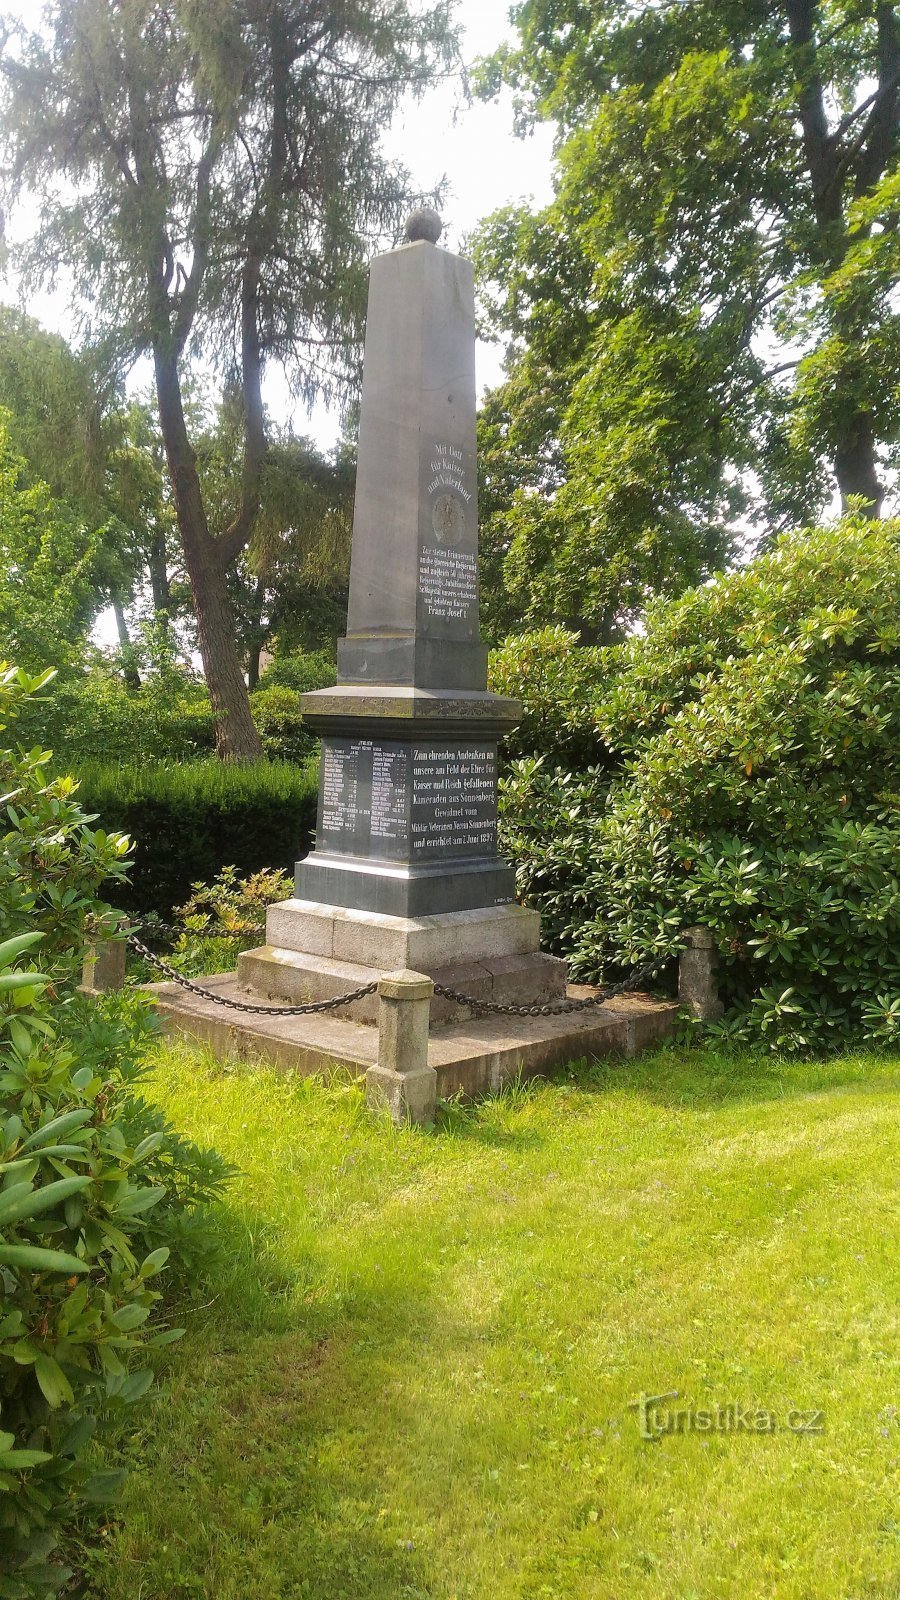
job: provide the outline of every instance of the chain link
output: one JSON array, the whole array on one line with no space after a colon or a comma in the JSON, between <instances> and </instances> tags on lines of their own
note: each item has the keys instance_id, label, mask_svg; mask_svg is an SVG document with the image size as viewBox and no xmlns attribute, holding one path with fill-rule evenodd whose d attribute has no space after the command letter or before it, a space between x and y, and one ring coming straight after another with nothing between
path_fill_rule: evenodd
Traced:
<instances>
[{"instance_id":1,"label":"chain link","mask_svg":"<svg viewBox=\"0 0 900 1600\"><path fill-rule=\"evenodd\" d=\"M628 978L613 986L604 986L595 996L578 1000L559 1000L537 1005L510 1005L474 997L440 984L434 984L434 994L480 1015L498 1015L522 1017L546 1017L581 1013L599 1008L618 995L638 990L660 972L677 952L670 952L636 968ZM221 1006L240 1012L278 1017L311 1015L337 1009L374 994L378 988L378 981L331 999L292 1007L277 1007L240 1002L204 988L186 977L170 964L155 954L135 934L129 934L128 943L148 963L186 991Z\"/></svg>"},{"instance_id":2,"label":"chain link","mask_svg":"<svg viewBox=\"0 0 900 1600\"><path fill-rule=\"evenodd\" d=\"M236 939L266 933L266 924L260 924L230 928L222 924L214 925L198 930L154 920L144 923L134 923L129 925L133 932L139 931L147 937L157 937L173 940L186 935L199 939L213 938Z\"/></svg>"},{"instance_id":3,"label":"chain link","mask_svg":"<svg viewBox=\"0 0 900 1600\"><path fill-rule=\"evenodd\" d=\"M127 942L145 960L169 979L188 992L221 1006L240 1012L277 1017L300 1016L332 1011L377 992L378 984L374 982L351 992L328 1000L291 1007L275 1007L267 1005L256 1005L235 1000L204 988L187 978L169 963L156 956L136 935L130 935Z\"/></svg>"},{"instance_id":4,"label":"chain link","mask_svg":"<svg viewBox=\"0 0 900 1600\"><path fill-rule=\"evenodd\" d=\"M673 957L669 952L662 956L637 968L627 979L613 986L604 986L597 995L581 1000L558 1000L539 1005L506 1005L469 996L443 985L435 984L434 994L469 1009L480 1015L504 1015L522 1017L541 1017L574 1014L598 1008L618 995L637 990L661 971Z\"/></svg>"}]
</instances>

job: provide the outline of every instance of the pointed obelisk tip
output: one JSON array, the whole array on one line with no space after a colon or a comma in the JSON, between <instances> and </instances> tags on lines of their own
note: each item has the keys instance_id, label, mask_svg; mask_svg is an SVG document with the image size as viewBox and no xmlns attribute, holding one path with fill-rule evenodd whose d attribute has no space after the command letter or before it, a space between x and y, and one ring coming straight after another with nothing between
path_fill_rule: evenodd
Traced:
<instances>
[{"instance_id":1,"label":"pointed obelisk tip","mask_svg":"<svg viewBox=\"0 0 900 1600\"><path fill-rule=\"evenodd\" d=\"M425 207L414 210L407 219L405 238L407 243L423 241L436 245L443 229L442 220L436 211L430 208Z\"/></svg>"}]
</instances>

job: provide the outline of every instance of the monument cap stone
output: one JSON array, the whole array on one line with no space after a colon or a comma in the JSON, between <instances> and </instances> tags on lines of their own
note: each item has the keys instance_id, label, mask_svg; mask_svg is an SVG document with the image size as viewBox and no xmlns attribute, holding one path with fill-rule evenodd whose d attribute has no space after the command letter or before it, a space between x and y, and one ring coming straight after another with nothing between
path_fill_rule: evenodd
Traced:
<instances>
[{"instance_id":1,"label":"monument cap stone","mask_svg":"<svg viewBox=\"0 0 900 1600\"><path fill-rule=\"evenodd\" d=\"M443 230L443 223L438 213L433 208L423 207L413 211L407 219L405 234L407 242L425 241L436 245Z\"/></svg>"}]
</instances>

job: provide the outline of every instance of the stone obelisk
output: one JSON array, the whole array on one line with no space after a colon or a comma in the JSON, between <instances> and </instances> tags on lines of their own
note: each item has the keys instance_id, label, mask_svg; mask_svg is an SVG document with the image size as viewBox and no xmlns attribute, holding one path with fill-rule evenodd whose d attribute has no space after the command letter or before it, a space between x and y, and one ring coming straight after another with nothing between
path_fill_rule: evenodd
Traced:
<instances>
[{"instance_id":1,"label":"stone obelisk","mask_svg":"<svg viewBox=\"0 0 900 1600\"><path fill-rule=\"evenodd\" d=\"M351 976L345 963L388 970L409 966L428 973L462 963L513 962L518 998L551 998L565 991L564 964L539 954L539 917L514 903L514 872L497 850L498 743L520 716L519 703L487 692L487 652L479 627L474 284L472 263L438 247L441 219L427 210L411 217L404 246L375 259L371 265L347 633L338 646L338 685L302 696L303 716L323 740L316 847L297 867L295 898L269 910L266 949L242 958L242 976L266 992L294 997L302 974L312 998L322 992L327 961L336 987Z\"/></svg>"}]
</instances>

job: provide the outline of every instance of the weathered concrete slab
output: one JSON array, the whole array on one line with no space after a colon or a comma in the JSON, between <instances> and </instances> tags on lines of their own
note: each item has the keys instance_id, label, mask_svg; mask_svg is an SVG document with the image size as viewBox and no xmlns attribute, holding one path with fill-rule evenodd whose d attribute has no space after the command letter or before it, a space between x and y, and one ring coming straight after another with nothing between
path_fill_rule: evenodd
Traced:
<instances>
[{"instance_id":1,"label":"weathered concrete slab","mask_svg":"<svg viewBox=\"0 0 900 1600\"><path fill-rule=\"evenodd\" d=\"M560 1017L518 1019L499 1017L471 1019L431 1029L427 1063L436 1070L441 1099L460 1093L468 1098L496 1090L518 1076L533 1077L584 1057L631 1056L667 1038L674 1028L678 1004L644 995L621 996L596 1011ZM218 1054L245 1060L260 1060L308 1075L341 1067L359 1077L378 1060L378 1028L327 1015L293 1018L229 1012L210 1001L194 997L172 984L152 985L165 1028L211 1044ZM203 980L204 987L236 999L246 999L232 974ZM581 986L568 989L570 998L584 998L596 991Z\"/></svg>"},{"instance_id":2,"label":"weathered concrete slab","mask_svg":"<svg viewBox=\"0 0 900 1600\"><path fill-rule=\"evenodd\" d=\"M406 918L294 898L268 907L265 939L268 945L387 971L406 969L430 972L440 967L536 952L540 949L540 918L537 911L514 904L412 918Z\"/></svg>"},{"instance_id":3,"label":"weathered concrete slab","mask_svg":"<svg viewBox=\"0 0 900 1600\"><path fill-rule=\"evenodd\" d=\"M397 967L371 967L268 945L239 954L237 973L239 987L251 992L247 998L260 998L289 1005L336 998L380 979ZM566 990L566 964L557 958L537 951L421 969L435 982L481 1000L492 1000L500 1004L535 1005L564 997ZM340 1007L336 1014L354 1021L376 1022L378 1011L378 995L370 995ZM470 1013L438 995L431 1000L431 1022L455 1021Z\"/></svg>"}]
</instances>

